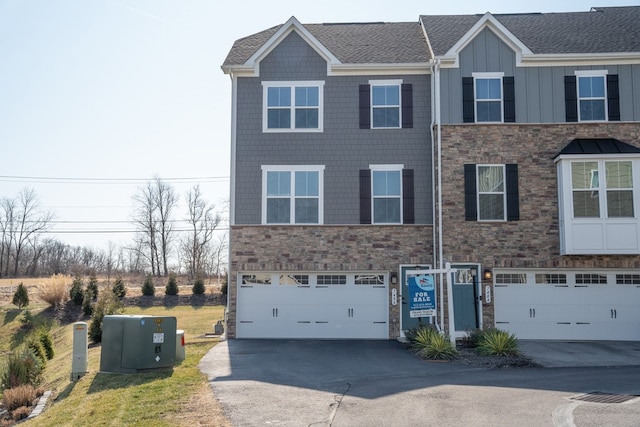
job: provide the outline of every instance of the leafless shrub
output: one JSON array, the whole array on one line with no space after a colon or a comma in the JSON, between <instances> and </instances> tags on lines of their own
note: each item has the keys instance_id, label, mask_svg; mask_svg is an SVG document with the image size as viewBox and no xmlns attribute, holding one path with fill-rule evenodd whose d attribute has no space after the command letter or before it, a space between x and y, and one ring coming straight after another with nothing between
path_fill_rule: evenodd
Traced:
<instances>
[{"instance_id":1,"label":"leafless shrub","mask_svg":"<svg viewBox=\"0 0 640 427\"><path fill-rule=\"evenodd\" d=\"M12 411L11 413L14 420L17 421L27 418L30 414L31 410L30 408L25 406L22 406Z\"/></svg>"}]
</instances>

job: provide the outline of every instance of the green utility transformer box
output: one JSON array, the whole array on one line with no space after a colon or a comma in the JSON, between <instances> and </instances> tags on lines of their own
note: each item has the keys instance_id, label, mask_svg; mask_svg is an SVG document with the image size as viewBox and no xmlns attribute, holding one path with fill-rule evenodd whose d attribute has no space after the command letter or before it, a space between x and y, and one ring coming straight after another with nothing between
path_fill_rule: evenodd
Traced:
<instances>
[{"instance_id":1,"label":"green utility transformer box","mask_svg":"<svg viewBox=\"0 0 640 427\"><path fill-rule=\"evenodd\" d=\"M134 373L152 369L174 367L176 359L176 340L177 322L175 317L132 315L108 315L103 318L100 372L123 373Z\"/></svg>"}]
</instances>

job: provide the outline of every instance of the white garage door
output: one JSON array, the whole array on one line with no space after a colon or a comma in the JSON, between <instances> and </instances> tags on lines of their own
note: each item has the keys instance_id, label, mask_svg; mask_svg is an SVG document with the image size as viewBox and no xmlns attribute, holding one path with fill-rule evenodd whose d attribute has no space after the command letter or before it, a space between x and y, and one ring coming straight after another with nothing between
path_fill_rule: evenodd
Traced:
<instances>
[{"instance_id":1,"label":"white garage door","mask_svg":"<svg viewBox=\"0 0 640 427\"><path fill-rule=\"evenodd\" d=\"M640 274L629 272L561 272L547 273L534 271L512 273L496 272L494 293L496 327L514 333L519 339L615 340L640 340Z\"/></svg>"},{"instance_id":2,"label":"white garage door","mask_svg":"<svg viewBox=\"0 0 640 427\"><path fill-rule=\"evenodd\" d=\"M237 315L237 338L295 338L388 339L388 294L387 275L383 273L344 274L340 273L315 274L299 273L241 273L238 278Z\"/></svg>"}]
</instances>

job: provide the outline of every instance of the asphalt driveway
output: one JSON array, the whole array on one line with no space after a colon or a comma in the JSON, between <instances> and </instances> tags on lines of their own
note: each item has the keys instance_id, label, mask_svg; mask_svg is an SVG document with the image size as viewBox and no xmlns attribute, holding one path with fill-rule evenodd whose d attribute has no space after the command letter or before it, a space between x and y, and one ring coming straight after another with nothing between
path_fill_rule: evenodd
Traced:
<instances>
[{"instance_id":1,"label":"asphalt driveway","mask_svg":"<svg viewBox=\"0 0 640 427\"><path fill-rule=\"evenodd\" d=\"M488 369L447 362L429 362L420 360L395 341L254 340L231 340L216 345L202 360L199 367L208 377L214 393L233 424L237 426L361 426L471 425L512 426L574 425L574 419L577 425L636 425L640 415L640 399L631 397L626 404L602 404L586 403L576 398L586 393L601 392L617 396L640 395L640 360L636 354L628 366ZM640 343L630 343L626 350L640 349ZM539 351L549 352L548 347L538 346Z\"/></svg>"}]
</instances>

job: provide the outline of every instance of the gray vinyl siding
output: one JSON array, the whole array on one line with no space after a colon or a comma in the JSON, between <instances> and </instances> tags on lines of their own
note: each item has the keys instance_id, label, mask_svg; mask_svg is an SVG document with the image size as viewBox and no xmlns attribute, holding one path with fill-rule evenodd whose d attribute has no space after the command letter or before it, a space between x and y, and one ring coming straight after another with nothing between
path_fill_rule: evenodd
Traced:
<instances>
[{"instance_id":1,"label":"gray vinyl siding","mask_svg":"<svg viewBox=\"0 0 640 427\"><path fill-rule=\"evenodd\" d=\"M470 77L473 72L504 72L505 76L514 76L515 87L516 123L564 123L566 119L564 97L564 76L573 75L575 70L598 70L607 69L610 74L619 74L619 80L621 121L640 121L640 65L619 65L568 67L563 66L533 67L516 67L515 53L489 29L485 29L474 38L460 53L459 68L441 68L442 122L452 124L462 123L462 77Z\"/></svg>"},{"instance_id":2,"label":"gray vinyl siding","mask_svg":"<svg viewBox=\"0 0 640 427\"><path fill-rule=\"evenodd\" d=\"M359 169L368 169L370 164L403 164L405 168L414 170L415 224L432 224L432 212L430 117L430 79L428 75L393 76L327 76L327 63L296 34L292 33L260 63L260 78L237 78L237 110L235 198L235 224L260 224L262 204L262 165L324 165L324 224L359 224ZM298 80L324 80L324 131L319 133L262 133L262 81L293 81ZM400 79L413 85L413 129L376 130L359 128L359 85L368 84L369 80L389 80Z\"/></svg>"}]
</instances>

